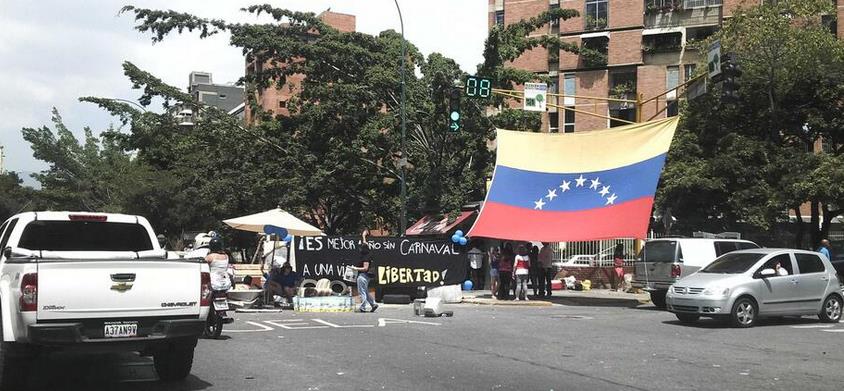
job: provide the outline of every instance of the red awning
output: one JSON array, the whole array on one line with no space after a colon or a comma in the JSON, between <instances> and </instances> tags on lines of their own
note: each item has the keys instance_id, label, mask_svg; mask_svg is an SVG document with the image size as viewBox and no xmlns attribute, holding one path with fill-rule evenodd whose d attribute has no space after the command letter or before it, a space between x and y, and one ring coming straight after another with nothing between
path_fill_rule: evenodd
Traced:
<instances>
[{"instance_id":1,"label":"red awning","mask_svg":"<svg viewBox=\"0 0 844 391\"><path fill-rule=\"evenodd\" d=\"M476 211L465 211L460 213L456 219L450 223L448 221L448 215L426 215L406 230L406 235L410 236L419 235L441 235L446 234L460 225L470 218L476 216Z\"/></svg>"}]
</instances>

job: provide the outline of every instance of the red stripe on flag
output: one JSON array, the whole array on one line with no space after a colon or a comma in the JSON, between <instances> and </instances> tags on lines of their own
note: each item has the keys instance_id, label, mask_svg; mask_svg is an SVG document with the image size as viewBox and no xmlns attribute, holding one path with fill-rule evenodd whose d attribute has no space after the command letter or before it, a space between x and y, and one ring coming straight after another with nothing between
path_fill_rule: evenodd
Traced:
<instances>
[{"instance_id":1,"label":"red stripe on flag","mask_svg":"<svg viewBox=\"0 0 844 391\"><path fill-rule=\"evenodd\" d=\"M626 237L645 238L648 229L653 201L653 197L644 197L616 205L580 211L545 211L522 208L489 201L485 203L477 221L467 236L502 239L551 242L609 239Z\"/></svg>"}]
</instances>

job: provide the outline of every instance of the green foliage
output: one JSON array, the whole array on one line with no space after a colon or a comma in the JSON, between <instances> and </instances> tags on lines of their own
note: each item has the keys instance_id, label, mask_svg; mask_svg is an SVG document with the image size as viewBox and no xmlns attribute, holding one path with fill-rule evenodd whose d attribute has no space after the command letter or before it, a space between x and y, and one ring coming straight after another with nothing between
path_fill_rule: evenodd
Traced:
<instances>
[{"instance_id":1,"label":"green foliage","mask_svg":"<svg viewBox=\"0 0 844 391\"><path fill-rule=\"evenodd\" d=\"M823 0L777 3L738 10L717 35L697 45L702 49L715 39L721 39L722 52L736 52L743 68L739 103L732 105L719 101L719 86L709 94L689 102L670 153L657 198L657 209L670 209L687 230L706 226L727 230L739 222L765 230L788 220L787 211L798 214L800 205L808 201L814 204L811 220L822 223L825 228L807 225L813 244L826 234L830 220L842 212L844 201L839 175L844 129L840 114L843 105L844 45L821 22L820 13L835 14L831 3ZM812 147L821 140L831 146L821 153L812 153ZM798 235L795 245L803 247L802 235ZM825 210L822 222L818 214Z\"/></svg>"},{"instance_id":2,"label":"green foliage","mask_svg":"<svg viewBox=\"0 0 844 391\"><path fill-rule=\"evenodd\" d=\"M38 204L36 198L36 192L32 189L28 187L22 186L22 180L16 172L7 172L0 175L0 221L4 221L13 215L26 210L33 210Z\"/></svg>"}]
</instances>

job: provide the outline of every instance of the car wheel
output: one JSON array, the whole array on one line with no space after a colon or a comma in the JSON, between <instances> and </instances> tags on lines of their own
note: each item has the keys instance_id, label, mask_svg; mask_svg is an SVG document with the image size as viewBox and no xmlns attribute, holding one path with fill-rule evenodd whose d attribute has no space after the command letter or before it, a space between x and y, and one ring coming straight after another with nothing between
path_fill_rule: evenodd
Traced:
<instances>
[{"instance_id":1,"label":"car wheel","mask_svg":"<svg viewBox=\"0 0 844 391\"><path fill-rule=\"evenodd\" d=\"M758 308L754 300L748 297L742 297L737 299L732 308L731 315L731 322L734 327L745 328L751 327L755 324L758 314Z\"/></svg>"},{"instance_id":2,"label":"car wheel","mask_svg":"<svg viewBox=\"0 0 844 391\"><path fill-rule=\"evenodd\" d=\"M196 340L193 339L188 341L171 343L164 348L155 352L153 355L154 367L161 381L176 381L181 380L188 376L191 370Z\"/></svg>"},{"instance_id":3,"label":"car wheel","mask_svg":"<svg viewBox=\"0 0 844 391\"><path fill-rule=\"evenodd\" d=\"M694 314L676 313L675 315L681 323L686 323L688 324L697 322L700 319L700 315Z\"/></svg>"},{"instance_id":4,"label":"car wheel","mask_svg":"<svg viewBox=\"0 0 844 391\"><path fill-rule=\"evenodd\" d=\"M842 298L835 294L831 294L833 295L828 296L824 302L821 311L819 315L820 320L827 323L837 323L840 321L842 314Z\"/></svg>"},{"instance_id":5,"label":"car wheel","mask_svg":"<svg viewBox=\"0 0 844 391\"><path fill-rule=\"evenodd\" d=\"M651 302L658 308L662 309L666 308L666 296L667 290L659 290L650 292Z\"/></svg>"}]
</instances>

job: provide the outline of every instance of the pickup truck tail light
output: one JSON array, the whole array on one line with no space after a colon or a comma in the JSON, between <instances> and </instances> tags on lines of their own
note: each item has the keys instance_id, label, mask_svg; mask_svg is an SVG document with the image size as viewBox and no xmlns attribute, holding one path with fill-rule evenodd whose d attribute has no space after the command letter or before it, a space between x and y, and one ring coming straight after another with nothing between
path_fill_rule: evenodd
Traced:
<instances>
[{"instance_id":1,"label":"pickup truck tail light","mask_svg":"<svg viewBox=\"0 0 844 391\"><path fill-rule=\"evenodd\" d=\"M212 292L209 272L201 272L200 297L200 306L210 306Z\"/></svg>"},{"instance_id":2,"label":"pickup truck tail light","mask_svg":"<svg viewBox=\"0 0 844 391\"><path fill-rule=\"evenodd\" d=\"M20 311L37 311L37 292L38 280L37 273L29 273L24 275L21 281Z\"/></svg>"},{"instance_id":3,"label":"pickup truck tail light","mask_svg":"<svg viewBox=\"0 0 844 391\"><path fill-rule=\"evenodd\" d=\"M681 268L679 264L673 264L672 266L671 275L673 278L677 278L681 276Z\"/></svg>"}]
</instances>

